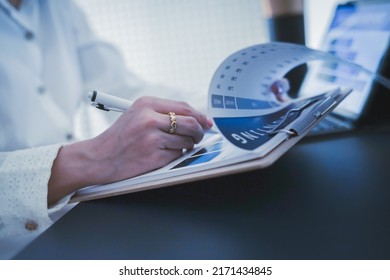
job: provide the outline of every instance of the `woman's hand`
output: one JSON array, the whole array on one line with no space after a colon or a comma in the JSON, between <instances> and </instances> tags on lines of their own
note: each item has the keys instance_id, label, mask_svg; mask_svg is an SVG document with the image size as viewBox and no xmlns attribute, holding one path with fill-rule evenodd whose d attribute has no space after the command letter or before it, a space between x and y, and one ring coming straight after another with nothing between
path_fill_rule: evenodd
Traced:
<instances>
[{"instance_id":1,"label":"woman's hand","mask_svg":"<svg viewBox=\"0 0 390 280\"><path fill-rule=\"evenodd\" d=\"M121 115L115 123L100 135L92 139L62 147L53 165L51 177L49 181L49 204L76 190L89 185L108 183L125 179L136 176L161 167L182 155L184 149L191 149L203 139L204 129L212 127L212 122L202 113L196 110L184 102L179 102L153 97L142 97L136 101L126 112ZM176 116L168 116L171 111Z\"/></svg>"},{"instance_id":2,"label":"woman's hand","mask_svg":"<svg viewBox=\"0 0 390 280\"><path fill-rule=\"evenodd\" d=\"M183 149L192 149L194 145L202 140L204 133L204 129L211 127L211 124L205 115L197 111L186 103L172 101L155 97L142 97L135 102L131 108L127 111L108 129L94 140L96 146L100 147L99 151L96 155L98 161L107 161L108 165L104 181L109 182L120 180L138 175L163 166L182 155ZM170 133L171 125L171 120L168 114L170 112L174 112L176 116L176 130L174 134Z\"/></svg>"}]
</instances>

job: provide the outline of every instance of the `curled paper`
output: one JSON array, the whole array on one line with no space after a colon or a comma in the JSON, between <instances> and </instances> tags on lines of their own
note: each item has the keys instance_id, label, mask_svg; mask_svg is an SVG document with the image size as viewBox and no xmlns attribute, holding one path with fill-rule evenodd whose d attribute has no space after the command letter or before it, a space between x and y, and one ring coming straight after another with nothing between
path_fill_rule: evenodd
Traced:
<instances>
[{"instance_id":1,"label":"curled paper","mask_svg":"<svg viewBox=\"0 0 390 280\"><path fill-rule=\"evenodd\" d=\"M244 145L240 148L253 150L260 146L267 138L266 132L278 123L267 123L266 119L275 120L279 113L280 119L285 112L301 104L291 104L280 99L271 89L275 82L281 80L290 71L297 66L308 62L317 60L342 64L356 72L366 74L369 79L373 79L390 89L390 80L372 72L362 66L338 57L329 53L312 49L296 44L277 42L251 46L234 53L223 61L214 74L210 83L208 101L210 114L220 132L234 145L239 146L239 142L234 139L235 132L245 127L247 131L252 131L254 138L258 132L258 137L265 139L250 147Z\"/></svg>"}]
</instances>

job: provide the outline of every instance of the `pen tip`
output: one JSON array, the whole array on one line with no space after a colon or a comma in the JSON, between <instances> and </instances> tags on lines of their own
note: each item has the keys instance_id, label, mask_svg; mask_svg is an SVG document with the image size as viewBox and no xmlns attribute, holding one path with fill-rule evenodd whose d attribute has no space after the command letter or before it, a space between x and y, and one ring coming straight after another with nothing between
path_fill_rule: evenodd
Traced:
<instances>
[{"instance_id":1,"label":"pen tip","mask_svg":"<svg viewBox=\"0 0 390 280\"><path fill-rule=\"evenodd\" d=\"M95 91L89 91L88 94L88 98L90 98L92 102L94 102L96 98L97 92Z\"/></svg>"}]
</instances>

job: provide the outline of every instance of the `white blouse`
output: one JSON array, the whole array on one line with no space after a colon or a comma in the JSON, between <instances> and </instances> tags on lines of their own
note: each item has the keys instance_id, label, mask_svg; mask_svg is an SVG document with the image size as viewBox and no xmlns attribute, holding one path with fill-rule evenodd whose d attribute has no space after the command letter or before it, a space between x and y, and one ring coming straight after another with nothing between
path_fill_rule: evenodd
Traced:
<instances>
[{"instance_id":1,"label":"white blouse","mask_svg":"<svg viewBox=\"0 0 390 280\"><path fill-rule=\"evenodd\" d=\"M34 232L42 232L52 223L47 206L47 187L52 164L62 144L76 140L74 117L79 110L81 103L87 101L86 94L89 90L96 89L126 98L133 99L146 94L156 95L155 88L146 84L126 69L123 58L115 48L96 37L88 25L83 13L72 1L24 0L19 9L15 9L7 0L0 0L0 220L0 252L3 238ZM167 98L176 97L177 91L173 95L165 94ZM66 198L59 206L66 204Z\"/></svg>"}]
</instances>

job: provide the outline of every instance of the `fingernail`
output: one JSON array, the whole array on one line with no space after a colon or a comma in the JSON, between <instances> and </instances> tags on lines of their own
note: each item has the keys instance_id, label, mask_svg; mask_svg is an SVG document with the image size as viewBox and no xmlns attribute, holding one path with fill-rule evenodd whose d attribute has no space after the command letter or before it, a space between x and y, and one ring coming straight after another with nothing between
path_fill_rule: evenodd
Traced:
<instances>
[{"instance_id":1,"label":"fingernail","mask_svg":"<svg viewBox=\"0 0 390 280\"><path fill-rule=\"evenodd\" d=\"M207 119L207 124L210 129L213 125L213 123L212 119Z\"/></svg>"}]
</instances>

